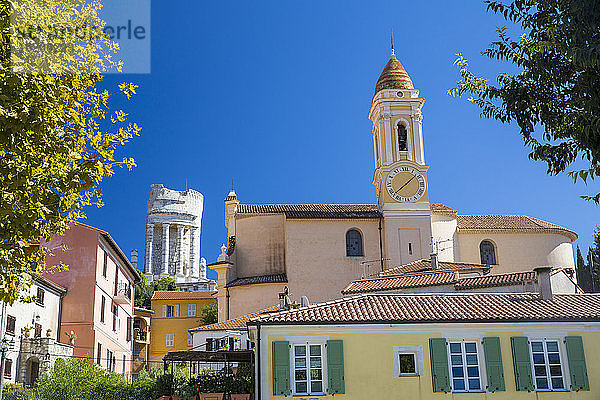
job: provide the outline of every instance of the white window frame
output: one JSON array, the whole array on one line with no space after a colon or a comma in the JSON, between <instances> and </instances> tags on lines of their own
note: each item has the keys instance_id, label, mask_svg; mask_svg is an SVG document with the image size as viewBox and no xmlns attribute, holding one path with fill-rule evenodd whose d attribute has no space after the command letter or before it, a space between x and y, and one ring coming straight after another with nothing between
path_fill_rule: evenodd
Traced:
<instances>
[{"instance_id":1,"label":"white window frame","mask_svg":"<svg viewBox=\"0 0 600 400\"><path fill-rule=\"evenodd\" d=\"M564 338L556 337L538 337L534 338L528 338L528 345L530 361L532 373L532 378L536 393L537 392L568 392L570 387L570 375L566 361L565 363L566 352L563 346L564 342ZM552 386L547 349L546 342L558 342L558 350L564 387L561 389L553 389ZM533 358L532 342L543 342L543 345L547 377L549 388L547 389L538 389L535 371L535 366Z\"/></svg>"},{"instance_id":2,"label":"white window frame","mask_svg":"<svg viewBox=\"0 0 600 400\"><path fill-rule=\"evenodd\" d=\"M192 347L193 345L193 334L189 332L187 334L187 345L188 347Z\"/></svg>"},{"instance_id":3,"label":"white window frame","mask_svg":"<svg viewBox=\"0 0 600 400\"><path fill-rule=\"evenodd\" d=\"M187 316L190 317L196 317L196 305L195 303L193 304L188 304Z\"/></svg>"},{"instance_id":4,"label":"white window frame","mask_svg":"<svg viewBox=\"0 0 600 400\"><path fill-rule=\"evenodd\" d=\"M166 342L165 343L165 347L174 347L174 334L172 333L168 334L166 334L165 337Z\"/></svg>"},{"instance_id":5,"label":"white window frame","mask_svg":"<svg viewBox=\"0 0 600 400\"><path fill-rule=\"evenodd\" d=\"M416 376L420 376L424 375L424 370L423 345L393 345L393 363L394 375L395 377ZM408 373L410 374L400 372L400 362L399 357L404 354L413 354L415 361L415 373Z\"/></svg>"},{"instance_id":6,"label":"white window frame","mask_svg":"<svg viewBox=\"0 0 600 400\"><path fill-rule=\"evenodd\" d=\"M327 355L326 340L315 339L317 340L308 339L310 340L294 341L290 341L290 379L292 392L294 396L310 396L327 395ZM296 392L295 367L295 346L307 346L306 360L307 362L306 368L307 372L307 392ZM321 359L322 381L322 392L311 392L310 367L310 345L317 345L321 347Z\"/></svg>"},{"instance_id":7,"label":"white window frame","mask_svg":"<svg viewBox=\"0 0 600 400\"><path fill-rule=\"evenodd\" d=\"M450 383L452 393L479 393L486 392L486 386L487 388L485 365L481 343L481 338L466 338L462 339L452 338L447 338L447 352ZM468 380L469 380L466 360L466 354L464 346L465 343L475 343L478 365L477 365L479 373L480 389L471 390L469 389ZM453 365L452 364L450 344L453 343L461 343L461 348L462 366L464 373L463 379L465 383L465 390L456 390L454 387L454 376L452 370Z\"/></svg>"}]
</instances>

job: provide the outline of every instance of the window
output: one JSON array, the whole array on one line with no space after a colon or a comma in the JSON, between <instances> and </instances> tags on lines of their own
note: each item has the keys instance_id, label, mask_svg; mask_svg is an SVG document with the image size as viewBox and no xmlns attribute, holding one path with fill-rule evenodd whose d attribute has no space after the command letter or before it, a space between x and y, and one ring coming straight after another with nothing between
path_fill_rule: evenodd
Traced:
<instances>
[{"instance_id":1,"label":"window","mask_svg":"<svg viewBox=\"0 0 600 400\"><path fill-rule=\"evenodd\" d=\"M43 306L44 304L44 295L45 291L41 288L37 288L36 303L37 304Z\"/></svg>"},{"instance_id":2,"label":"window","mask_svg":"<svg viewBox=\"0 0 600 400\"><path fill-rule=\"evenodd\" d=\"M126 358L125 353L122 358L123 359L122 370L123 374L125 374L126 370Z\"/></svg>"},{"instance_id":3,"label":"window","mask_svg":"<svg viewBox=\"0 0 600 400\"><path fill-rule=\"evenodd\" d=\"M531 354L533 369L534 383L537 391L542 391L565 390L565 383L563 369L561 363L561 359L558 340L531 340Z\"/></svg>"},{"instance_id":4,"label":"window","mask_svg":"<svg viewBox=\"0 0 600 400\"><path fill-rule=\"evenodd\" d=\"M108 255L106 251L105 250L103 253L103 265L102 276L106 278L107 276Z\"/></svg>"},{"instance_id":5,"label":"window","mask_svg":"<svg viewBox=\"0 0 600 400\"><path fill-rule=\"evenodd\" d=\"M16 318L14 316L8 315L7 314L6 327L6 334L9 334L14 335L15 333Z\"/></svg>"},{"instance_id":6,"label":"window","mask_svg":"<svg viewBox=\"0 0 600 400\"><path fill-rule=\"evenodd\" d=\"M177 304L175 305L163 305L163 316L166 317L179 317L179 305Z\"/></svg>"},{"instance_id":7,"label":"window","mask_svg":"<svg viewBox=\"0 0 600 400\"><path fill-rule=\"evenodd\" d=\"M100 365L101 365L102 351L102 345L99 341L97 349L97 364Z\"/></svg>"},{"instance_id":8,"label":"window","mask_svg":"<svg viewBox=\"0 0 600 400\"><path fill-rule=\"evenodd\" d=\"M113 354L111 350L107 349L107 370L112 371L114 366L113 361Z\"/></svg>"},{"instance_id":9,"label":"window","mask_svg":"<svg viewBox=\"0 0 600 400\"><path fill-rule=\"evenodd\" d=\"M117 322L118 310L118 306L115 304L113 304L112 308L113 318L113 322L112 327L113 331L117 332Z\"/></svg>"},{"instance_id":10,"label":"window","mask_svg":"<svg viewBox=\"0 0 600 400\"><path fill-rule=\"evenodd\" d=\"M414 353L404 353L399 355L399 376L406 375L416 375L416 362Z\"/></svg>"},{"instance_id":11,"label":"window","mask_svg":"<svg viewBox=\"0 0 600 400\"><path fill-rule=\"evenodd\" d=\"M192 334L188 332L187 337L187 346L193 346L193 336Z\"/></svg>"},{"instance_id":12,"label":"window","mask_svg":"<svg viewBox=\"0 0 600 400\"><path fill-rule=\"evenodd\" d=\"M205 350L208 351L213 351L213 339L211 338L207 338L206 341Z\"/></svg>"},{"instance_id":13,"label":"window","mask_svg":"<svg viewBox=\"0 0 600 400\"><path fill-rule=\"evenodd\" d=\"M418 376L423 374L424 367L423 354L423 347L420 345L393 345L394 369L394 376Z\"/></svg>"},{"instance_id":14,"label":"window","mask_svg":"<svg viewBox=\"0 0 600 400\"><path fill-rule=\"evenodd\" d=\"M451 380L452 388L454 392L461 392L482 391L481 374L479 364L479 358L477 346L477 342L472 342L463 341L459 342L450 342L449 344Z\"/></svg>"},{"instance_id":15,"label":"window","mask_svg":"<svg viewBox=\"0 0 600 400\"><path fill-rule=\"evenodd\" d=\"M319 344L295 344L293 347L293 382L294 394L298 395L305 394L315 395L324 393L323 372L323 345Z\"/></svg>"},{"instance_id":16,"label":"window","mask_svg":"<svg viewBox=\"0 0 600 400\"><path fill-rule=\"evenodd\" d=\"M196 304L188 304L188 317L195 317L196 315Z\"/></svg>"},{"instance_id":17,"label":"window","mask_svg":"<svg viewBox=\"0 0 600 400\"><path fill-rule=\"evenodd\" d=\"M132 319L131 317L127 317L127 324L126 339L128 342L131 341L132 337Z\"/></svg>"},{"instance_id":18,"label":"window","mask_svg":"<svg viewBox=\"0 0 600 400\"><path fill-rule=\"evenodd\" d=\"M41 337L42 329L42 328L41 324L37 323L35 323L34 326L34 337L37 338Z\"/></svg>"},{"instance_id":19,"label":"window","mask_svg":"<svg viewBox=\"0 0 600 400\"><path fill-rule=\"evenodd\" d=\"M174 345L174 334L166 334L166 347L173 347Z\"/></svg>"},{"instance_id":20,"label":"window","mask_svg":"<svg viewBox=\"0 0 600 400\"><path fill-rule=\"evenodd\" d=\"M100 322L104 323L105 321L105 306L106 300L104 296L102 296L101 299L101 307L100 318Z\"/></svg>"},{"instance_id":21,"label":"window","mask_svg":"<svg viewBox=\"0 0 600 400\"><path fill-rule=\"evenodd\" d=\"M363 251L362 234L358 230L354 229L349 229L346 234L346 256L363 256Z\"/></svg>"},{"instance_id":22,"label":"window","mask_svg":"<svg viewBox=\"0 0 600 400\"><path fill-rule=\"evenodd\" d=\"M12 361L11 359L7 359L5 360L4 371L4 377L10 379L12 374Z\"/></svg>"},{"instance_id":23,"label":"window","mask_svg":"<svg viewBox=\"0 0 600 400\"><path fill-rule=\"evenodd\" d=\"M406 127L403 123L399 122L397 126L398 146L398 150L401 151L407 151L407 131Z\"/></svg>"},{"instance_id":24,"label":"window","mask_svg":"<svg viewBox=\"0 0 600 400\"><path fill-rule=\"evenodd\" d=\"M485 240L480 243L480 252L481 264L492 265L496 265L496 261L495 250L493 243L487 240Z\"/></svg>"}]
</instances>

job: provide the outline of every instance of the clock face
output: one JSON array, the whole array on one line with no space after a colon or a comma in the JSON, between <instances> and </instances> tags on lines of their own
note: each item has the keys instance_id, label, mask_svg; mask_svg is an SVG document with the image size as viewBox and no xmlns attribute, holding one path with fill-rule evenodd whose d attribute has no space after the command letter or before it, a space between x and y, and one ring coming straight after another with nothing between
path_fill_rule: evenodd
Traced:
<instances>
[{"instance_id":1,"label":"clock face","mask_svg":"<svg viewBox=\"0 0 600 400\"><path fill-rule=\"evenodd\" d=\"M414 168L407 166L401 166L391 171L388 175L386 181L386 188L391 197L400 202L414 202L422 197L426 188L425 178Z\"/></svg>"}]
</instances>

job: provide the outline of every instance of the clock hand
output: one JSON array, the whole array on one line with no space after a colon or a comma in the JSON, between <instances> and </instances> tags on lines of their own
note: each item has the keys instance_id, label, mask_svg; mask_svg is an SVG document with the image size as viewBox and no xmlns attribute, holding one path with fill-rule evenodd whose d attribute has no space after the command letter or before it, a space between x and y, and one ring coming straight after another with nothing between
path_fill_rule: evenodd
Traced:
<instances>
[{"instance_id":1,"label":"clock hand","mask_svg":"<svg viewBox=\"0 0 600 400\"><path fill-rule=\"evenodd\" d=\"M398 189L395 191L396 195L398 191L399 191L406 186L414 179L415 179L416 176L412 175L414 176L410 179L403 185Z\"/></svg>"}]
</instances>

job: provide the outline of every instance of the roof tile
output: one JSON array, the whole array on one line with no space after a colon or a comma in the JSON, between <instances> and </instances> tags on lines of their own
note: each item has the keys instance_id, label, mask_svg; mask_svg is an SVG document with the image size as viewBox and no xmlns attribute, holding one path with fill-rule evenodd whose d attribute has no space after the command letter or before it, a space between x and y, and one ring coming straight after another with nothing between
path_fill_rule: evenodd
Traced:
<instances>
[{"instance_id":1,"label":"roof tile","mask_svg":"<svg viewBox=\"0 0 600 400\"><path fill-rule=\"evenodd\" d=\"M279 305L264 309L251 313L240 316L236 318L223 321L208 325L202 326L192 329L189 331L216 331L225 330L242 329L246 328L247 322L253 317L277 311L279 310Z\"/></svg>"},{"instance_id":2,"label":"roof tile","mask_svg":"<svg viewBox=\"0 0 600 400\"><path fill-rule=\"evenodd\" d=\"M386 270L381 273L381 275L399 275L409 273L427 271L431 270L431 259L422 259L410 263L394 267ZM450 262L438 261L438 270L454 270L477 269L489 270L491 267L490 265L470 263Z\"/></svg>"},{"instance_id":3,"label":"roof tile","mask_svg":"<svg viewBox=\"0 0 600 400\"><path fill-rule=\"evenodd\" d=\"M286 273L276 274L257 276L250 277L238 278L232 281L225 286L229 287L247 285L253 284L272 283L283 283L288 282Z\"/></svg>"},{"instance_id":4,"label":"roof tile","mask_svg":"<svg viewBox=\"0 0 600 400\"><path fill-rule=\"evenodd\" d=\"M342 290L342 294L350 294L392 290L430 286L446 285L453 284L459 281L458 275L456 271L448 271L444 272L431 272L418 274L384 277L371 279L357 280L350 283L347 287Z\"/></svg>"}]
</instances>

